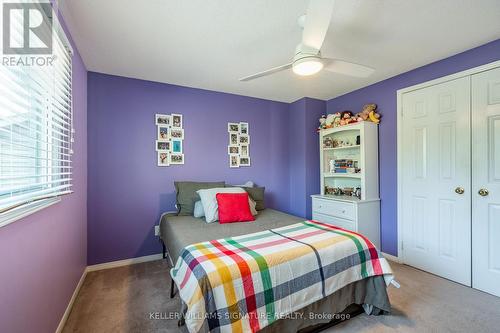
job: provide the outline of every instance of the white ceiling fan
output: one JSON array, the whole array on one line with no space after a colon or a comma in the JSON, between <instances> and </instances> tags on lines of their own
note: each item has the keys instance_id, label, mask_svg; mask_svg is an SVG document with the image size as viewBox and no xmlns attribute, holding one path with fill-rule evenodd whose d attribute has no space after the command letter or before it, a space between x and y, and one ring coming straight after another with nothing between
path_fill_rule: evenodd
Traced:
<instances>
[{"instance_id":1,"label":"white ceiling fan","mask_svg":"<svg viewBox=\"0 0 500 333\"><path fill-rule=\"evenodd\" d=\"M249 81L261 77L273 74L280 71L287 70L291 68L295 74L303 76L313 75L324 69L333 72L356 77L369 77L375 70L369 67L341 60L322 57L320 50L324 41L330 23L334 5L334 0L310 0L306 15L299 17L298 23L303 29L302 42L297 47L292 62L251 75L238 79L241 81Z\"/></svg>"}]
</instances>

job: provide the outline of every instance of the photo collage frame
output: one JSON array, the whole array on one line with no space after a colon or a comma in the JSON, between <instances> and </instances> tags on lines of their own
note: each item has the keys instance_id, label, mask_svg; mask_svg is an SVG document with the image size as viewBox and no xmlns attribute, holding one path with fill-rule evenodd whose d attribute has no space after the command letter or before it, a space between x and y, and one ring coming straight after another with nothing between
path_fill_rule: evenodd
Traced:
<instances>
[{"instance_id":1,"label":"photo collage frame","mask_svg":"<svg viewBox=\"0 0 500 333\"><path fill-rule=\"evenodd\" d=\"M250 145L249 124L246 122L241 122L237 123L230 122L228 125L229 142L228 146L229 164L230 168L236 168L250 166Z\"/></svg>"},{"instance_id":2,"label":"photo collage frame","mask_svg":"<svg viewBox=\"0 0 500 333\"><path fill-rule=\"evenodd\" d=\"M157 154L157 166L166 166L184 164L183 139L184 141L183 116L180 114L155 114L155 123L157 127L157 137L155 143L155 147Z\"/></svg>"}]
</instances>

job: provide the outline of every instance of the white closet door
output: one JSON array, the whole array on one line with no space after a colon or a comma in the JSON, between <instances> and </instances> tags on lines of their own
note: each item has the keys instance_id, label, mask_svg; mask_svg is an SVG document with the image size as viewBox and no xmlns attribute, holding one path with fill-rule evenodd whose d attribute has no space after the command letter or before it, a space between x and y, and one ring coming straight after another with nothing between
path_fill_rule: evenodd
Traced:
<instances>
[{"instance_id":1,"label":"white closet door","mask_svg":"<svg viewBox=\"0 0 500 333\"><path fill-rule=\"evenodd\" d=\"M402 184L403 254L405 263L469 286L471 285L471 200L470 131L470 78L466 77L403 94L402 135L403 139L402 166Z\"/></svg>"},{"instance_id":2,"label":"white closet door","mask_svg":"<svg viewBox=\"0 0 500 333\"><path fill-rule=\"evenodd\" d=\"M472 76L472 119L473 157L472 200L473 214L472 225L473 287L495 295L500 296L500 69L495 69Z\"/></svg>"}]
</instances>

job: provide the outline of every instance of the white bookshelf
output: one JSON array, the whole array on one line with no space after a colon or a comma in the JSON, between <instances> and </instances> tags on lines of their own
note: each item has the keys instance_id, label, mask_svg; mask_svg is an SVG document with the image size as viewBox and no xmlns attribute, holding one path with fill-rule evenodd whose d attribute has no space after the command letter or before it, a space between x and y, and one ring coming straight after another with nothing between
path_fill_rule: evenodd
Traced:
<instances>
[{"instance_id":1,"label":"white bookshelf","mask_svg":"<svg viewBox=\"0 0 500 333\"><path fill-rule=\"evenodd\" d=\"M312 218L316 220L360 233L369 238L380 249L380 211L379 188L378 159L378 125L371 122L363 122L329 129L321 130L319 136L321 193L317 195L312 195ZM361 170L357 173L335 173L330 171L330 160L343 159L357 161L357 166ZM350 187L354 188L361 187L361 198L344 195L326 195L325 186L340 188ZM325 148L322 143L328 137L339 142L344 142L341 146ZM355 142L359 135L359 145Z\"/></svg>"},{"instance_id":2,"label":"white bookshelf","mask_svg":"<svg viewBox=\"0 0 500 333\"><path fill-rule=\"evenodd\" d=\"M361 200L379 199L378 170L378 125L371 122L363 122L329 129L321 130L319 137L320 155L321 195L325 195L325 186L346 188L345 187L361 188ZM358 167L362 170L358 173L336 173L330 172L330 160L334 159L350 159L358 162ZM345 146L330 148L323 148L323 142L326 137L330 137L332 140L343 141ZM356 145L356 137L360 136L360 144Z\"/></svg>"}]
</instances>

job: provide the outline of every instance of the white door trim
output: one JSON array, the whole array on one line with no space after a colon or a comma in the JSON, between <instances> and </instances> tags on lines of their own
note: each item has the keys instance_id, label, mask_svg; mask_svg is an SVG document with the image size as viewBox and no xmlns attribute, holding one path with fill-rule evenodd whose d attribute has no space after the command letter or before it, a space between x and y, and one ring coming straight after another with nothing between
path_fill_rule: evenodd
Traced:
<instances>
[{"instance_id":1,"label":"white door trim","mask_svg":"<svg viewBox=\"0 0 500 333\"><path fill-rule=\"evenodd\" d=\"M459 72L439 78L404 88L397 90L397 236L398 240L397 241L398 257L401 263L405 263L404 251L402 239L402 206L402 176L401 172L402 162L402 145L401 147L402 139L402 98L403 94L416 90L432 86L467 76L469 76L496 68L500 67L500 60L497 61Z\"/></svg>"}]
</instances>

